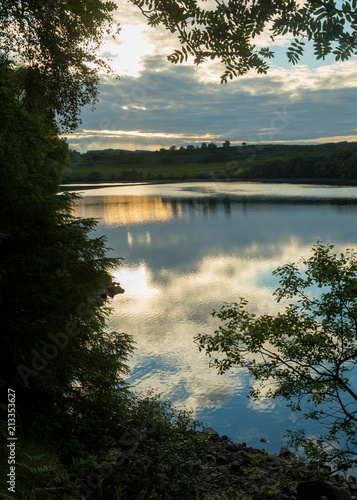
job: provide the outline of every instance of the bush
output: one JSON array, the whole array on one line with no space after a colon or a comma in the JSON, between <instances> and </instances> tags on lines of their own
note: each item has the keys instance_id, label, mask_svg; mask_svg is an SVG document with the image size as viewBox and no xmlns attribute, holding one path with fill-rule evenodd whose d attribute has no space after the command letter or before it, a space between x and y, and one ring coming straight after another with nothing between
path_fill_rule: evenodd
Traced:
<instances>
[{"instance_id":1,"label":"bush","mask_svg":"<svg viewBox=\"0 0 357 500\"><path fill-rule=\"evenodd\" d=\"M131 446L130 459L126 465L121 465L116 474L116 481L123 486L127 486L127 498L133 499L140 498L175 499L179 500L198 498L199 492L197 480L204 466L204 461L208 448L208 443L204 436L196 431L200 423L192 419L191 412L175 409L170 402L161 400L150 392L147 396L137 396L132 399L125 432L119 444L123 441Z\"/></svg>"}]
</instances>

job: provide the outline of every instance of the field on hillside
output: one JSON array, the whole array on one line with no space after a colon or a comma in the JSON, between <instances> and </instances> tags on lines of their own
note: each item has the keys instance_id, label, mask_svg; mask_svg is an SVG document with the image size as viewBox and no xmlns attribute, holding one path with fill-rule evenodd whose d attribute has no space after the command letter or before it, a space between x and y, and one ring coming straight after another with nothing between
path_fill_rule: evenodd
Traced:
<instances>
[{"instance_id":1,"label":"field on hillside","mask_svg":"<svg viewBox=\"0 0 357 500\"><path fill-rule=\"evenodd\" d=\"M141 151L135 152L110 150L89 152L82 154L72 151L64 176L64 182L136 181L145 180L206 179L287 178L314 178L357 179L357 143L330 143L329 144L305 146L275 145L254 145L217 147L213 145L154 151Z\"/></svg>"}]
</instances>

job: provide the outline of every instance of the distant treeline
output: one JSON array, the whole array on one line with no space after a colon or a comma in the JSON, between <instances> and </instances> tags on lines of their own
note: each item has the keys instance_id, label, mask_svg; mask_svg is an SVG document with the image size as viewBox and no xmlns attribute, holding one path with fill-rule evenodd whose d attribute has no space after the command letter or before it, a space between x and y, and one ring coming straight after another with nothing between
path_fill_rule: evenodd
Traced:
<instances>
[{"instance_id":1,"label":"distant treeline","mask_svg":"<svg viewBox=\"0 0 357 500\"><path fill-rule=\"evenodd\" d=\"M357 178L357 145L334 145L334 148L323 149L312 152L307 151L290 157L266 161L260 165L254 163L249 169L249 174L253 177L266 177L270 178L289 177L311 177L344 178L348 179Z\"/></svg>"},{"instance_id":2,"label":"distant treeline","mask_svg":"<svg viewBox=\"0 0 357 500\"><path fill-rule=\"evenodd\" d=\"M342 179L357 179L357 143L333 143L303 146L293 145L253 145L231 146L227 140L221 148L213 144L203 144L199 147L191 146L177 148L173 146L159 151L117 152L109 150L88 152L84 154L72 151L65 175L64 182L128 181L170 179L211 178L255 179L264 178L319 178Z\"/></svg>"}]
</instances>

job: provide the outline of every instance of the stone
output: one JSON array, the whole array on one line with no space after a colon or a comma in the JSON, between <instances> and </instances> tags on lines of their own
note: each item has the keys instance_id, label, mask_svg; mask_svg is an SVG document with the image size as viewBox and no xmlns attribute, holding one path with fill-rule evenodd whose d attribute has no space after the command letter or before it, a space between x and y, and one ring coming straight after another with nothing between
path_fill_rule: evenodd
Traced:
<instances>
[{"instance_id":1,"label":"stone","mask_svg":"<svg viewBox=\"0 0 357 500\"><path fill-rule=\"evenodd\" d=\"M202 474L202 486L207 496L211 495L215 498L224 498L227 491L234 492L238 495L249 495L243 498L250 498L254 492L254 500L260 500L264 497L268 497L274 500L323 500L357 500L357 483L350 477L348 483L338 476L324 481L316 481L315 477L321 477L321 472L328 473L328 468L323 465L317 466L307 463L303 471L291 466L291 456L295 454L287 448L282 448L279 456L271 455L266 451L237 443L224 441L213 428L206 428L204 434L211 436L210 443L210 450L206 456L209 462ZM256 455L258 461L254 460Z\"/></svg>"},{"instance_id":2,"label":"stone","mask_svg":"<svg viewBox=\"0 0 357 500\"><path fill-rule=\"evenodd\" d=\"M125 291L120 285L119 283L113 283L109 285L108 285L106 289L107 294L112 298L114 298L115 295L124 293Z\"/></svg>"},{"instance_id":3,"label":"stone","mask_svg":"<svg viewBox=\"0 0 357 500\"><path fill-rule=\"evenodd\" d=\"M245 452L246 451L242 451L239 453L239 457L242 465L247 466L251 464L251 459L250 454Z\"/></svg>"},{"instance_id":4,"label":"stone","mask_svg":"<svg viewBox=\"0 0 357 500\"><path fill-rule=\"evenodd\" d=\"M346 490L336 487L329 483L322 481L311 480L298 483L297 488L297 500L321 500L321 497L326 497L326 500L352 500L350 493Z\"/></svg>"},{"instance_id":5,"label":"stone","mask_svg":"<svg viewBox=\"0 0 357 500\"><path fill-rule=\"evenodd\" d=\"M221 441L221 438L218 433L214 429L210 427L205 427L201 432L206 435L210 437L211 441L215 443Z\"/></svg>"},{"instance_id":6,"label":"stone","mask_svg":"<svg viewBox=\"0 0 357 500\"><path fill-rule=\"evenodd\" d=\"M230 472L234 474L239 474L243 472L242 469L240 462L236 461L233 461L230 466Z\"/></svg>"},{"instance_id":7,"label":"stone","mask_svg":"<svg viewBox=\"0 0 357 500\"><path fill-rule=\"evenodd\" d=\"M226 473L227 472L223 473L219 476L218 480L221 485L226 486L228 483L228 479Z\"/></svg>"},{"instance_id":8,"label":"stone","mask_svg":"<svg viewBox=\"0 0 357 500\"><path fill-rule=\"evenodd\" d=\"M210 427L207 427L202 430L203 435L204 434L206 434L210 436L219 436L218 432L214 430L214 429Z\"/></svg>"},{"instance_id":9,"label":"stone","mask_svg":"<svg viewBox=\"0 0 357 500\"><path fill-rule=\"evenodd\" d=\"M287 448L286 447L282 447L280 450L279 457L284 458L285 458L293 454L293 452Z\"/></svg>"},{"instance_id":10,"label":"stone","mask_svg":"<svg viewBox=\"0 0 357 500\"><path fill-rule=\"evenodd\" d=\"M233 443L228 443L230 444L227 444L225 448L226 450L231 452L235 452L239 451L239 449L238 445Z\"/></svg>"},{"instance_id":11,"label":"stone","mask_svg":"<svg viewBox=\"0 0 357 500\"><path fill-rule=\"evenodd\" d=\"M227 457L222 453L218 453L216 456L216 463L219 465L226 465L229 461Z\"/></svg>"}]
</instances>

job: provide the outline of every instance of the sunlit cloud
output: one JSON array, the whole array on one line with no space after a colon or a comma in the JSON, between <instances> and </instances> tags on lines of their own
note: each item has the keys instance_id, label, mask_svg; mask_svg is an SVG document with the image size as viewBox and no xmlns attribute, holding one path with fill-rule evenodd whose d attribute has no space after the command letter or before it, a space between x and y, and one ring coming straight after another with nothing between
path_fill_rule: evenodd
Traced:
<instances>
[{"instance_id":1,"label":"sunlit cloud","mask_svg":"<svg viewBox=\"0 0 357 500\"><path fill-rule=\"evenodd\" d=\"M258 75L252 70L239 78L239 92L248 92L253 95L266 95L276 92L278 86L280 92L292 92L297 95L307 89L312 90L331 89L356 88L357 75L356 58L349 61L328 63L315 68L311 68L306 64L301 63L295 66L285 67L278 66L272 61L267 75ZM196 69L198 79L203 82L219 85L219 77L222 73L222 65L218 62L208 62Z\"/></svg>"},{"instance_id":2,"label":"sunlit cloud","mask_svg":"<svg viewBox=\"0 0 357 500\"><path fill-rule=\"evenodd\" d=\"M181 133L176 133L171 134L162 132L150 132L134 131L112 130L88 130L84 129L83 132L84 136L89 137L92 133L94 137L94 135L99 134L104 135L115 136L128 135L134 137L149 137L172 138L178 138L185 139L188 137ZM215 139L220 137L209 134L203 134L201 135L191 136L190 139Z\"/></svg>"},{"instance_id":3,"label":"sunlit cloud","mask_svg":"<svg viewBox=\"0 0 357 500\"><path fill-rule=\"evenodd\" d=\"M277 37L274 42L270 40L268 31L260 36L258 44L278 47L277 57L270 62L268 75L258 75L253 71L225 85L221 85L219 77L225 69L218 61L207 61L198 67L190 62L173 66L166 58L178 45L175 35L160 27L154 29L147 26L146 21L138 8L130 3L121 5L116 15L121 24L119 39L115 41L109 36L105 41L101 55L111 57L113 67L121 76L120 80L101 74L100 99L93 114L87 106L82 112L83 127L67 137L70 145L80 151L111 148L116 149L151 150L175 146L200 145L203 141L220 143L229 140L233 146L243 142L253 143L302 144L347 141L356 141L356 109L354 105L357 88L357 76L356 57L345 62L316 61L310 50L297 66L286 63L285 48L290 41L289 37ZM290 116L288 120L277 124L276 115L285 111Z\"/></svg>"},{"instance_id":4,"label":"sunlit cloud","mask_svg":"<svg viewBox=\"0 0 357 500\"><path fill-rule=\"evenodd\" d=\"M128 136L134 138L138 137L149 138L177 139L184 141L197 141L213 140L220 139L220 135L206 134L202 133L201 135L192 135L188 136L187 134L179 133L151 132L146 132L135 130L91 130L83 129L83 132L79 132L71 134L71 139L85 139L98 137L117 138L123 136Z\"/></svg>"},{"instance_id":5,"label":"sunlit cloud","mask_svg":"<svg viewBox=\"0 0 357 500\"><path fill-rule=\"evenodd\" d=\"M148 34L149 31L144 18L140 11L136 6L129 2L122 2L118 11L114 13L114 19L120 26L120 32L114 41L113 36L108 36L104 37L101 49L101 57L110 58L110 66L115 73L122 77L129 76L138 77L143 68L142 59L145 55L153 54L155 50L154 44L150 42Z\"/></svg>"},{"instance_id":6,"label":"sunlit cloud","mask_svg":"<svg viewBox=\"0 0 357 500\"><path fill-rule=\"evenodd\" d=\"M145 36L145 27L138 25L124 25L120 34L119 41L115 42L111 41L106 41L103 45L102 50L103 56L109 55L107 56L111 58L110 67L120 76L131 76L138 77L140 73L143 69L143 65L141 59L146 55L154 54L154 45L148 42L147 36Z\"/></svg>"}]
</instances>

